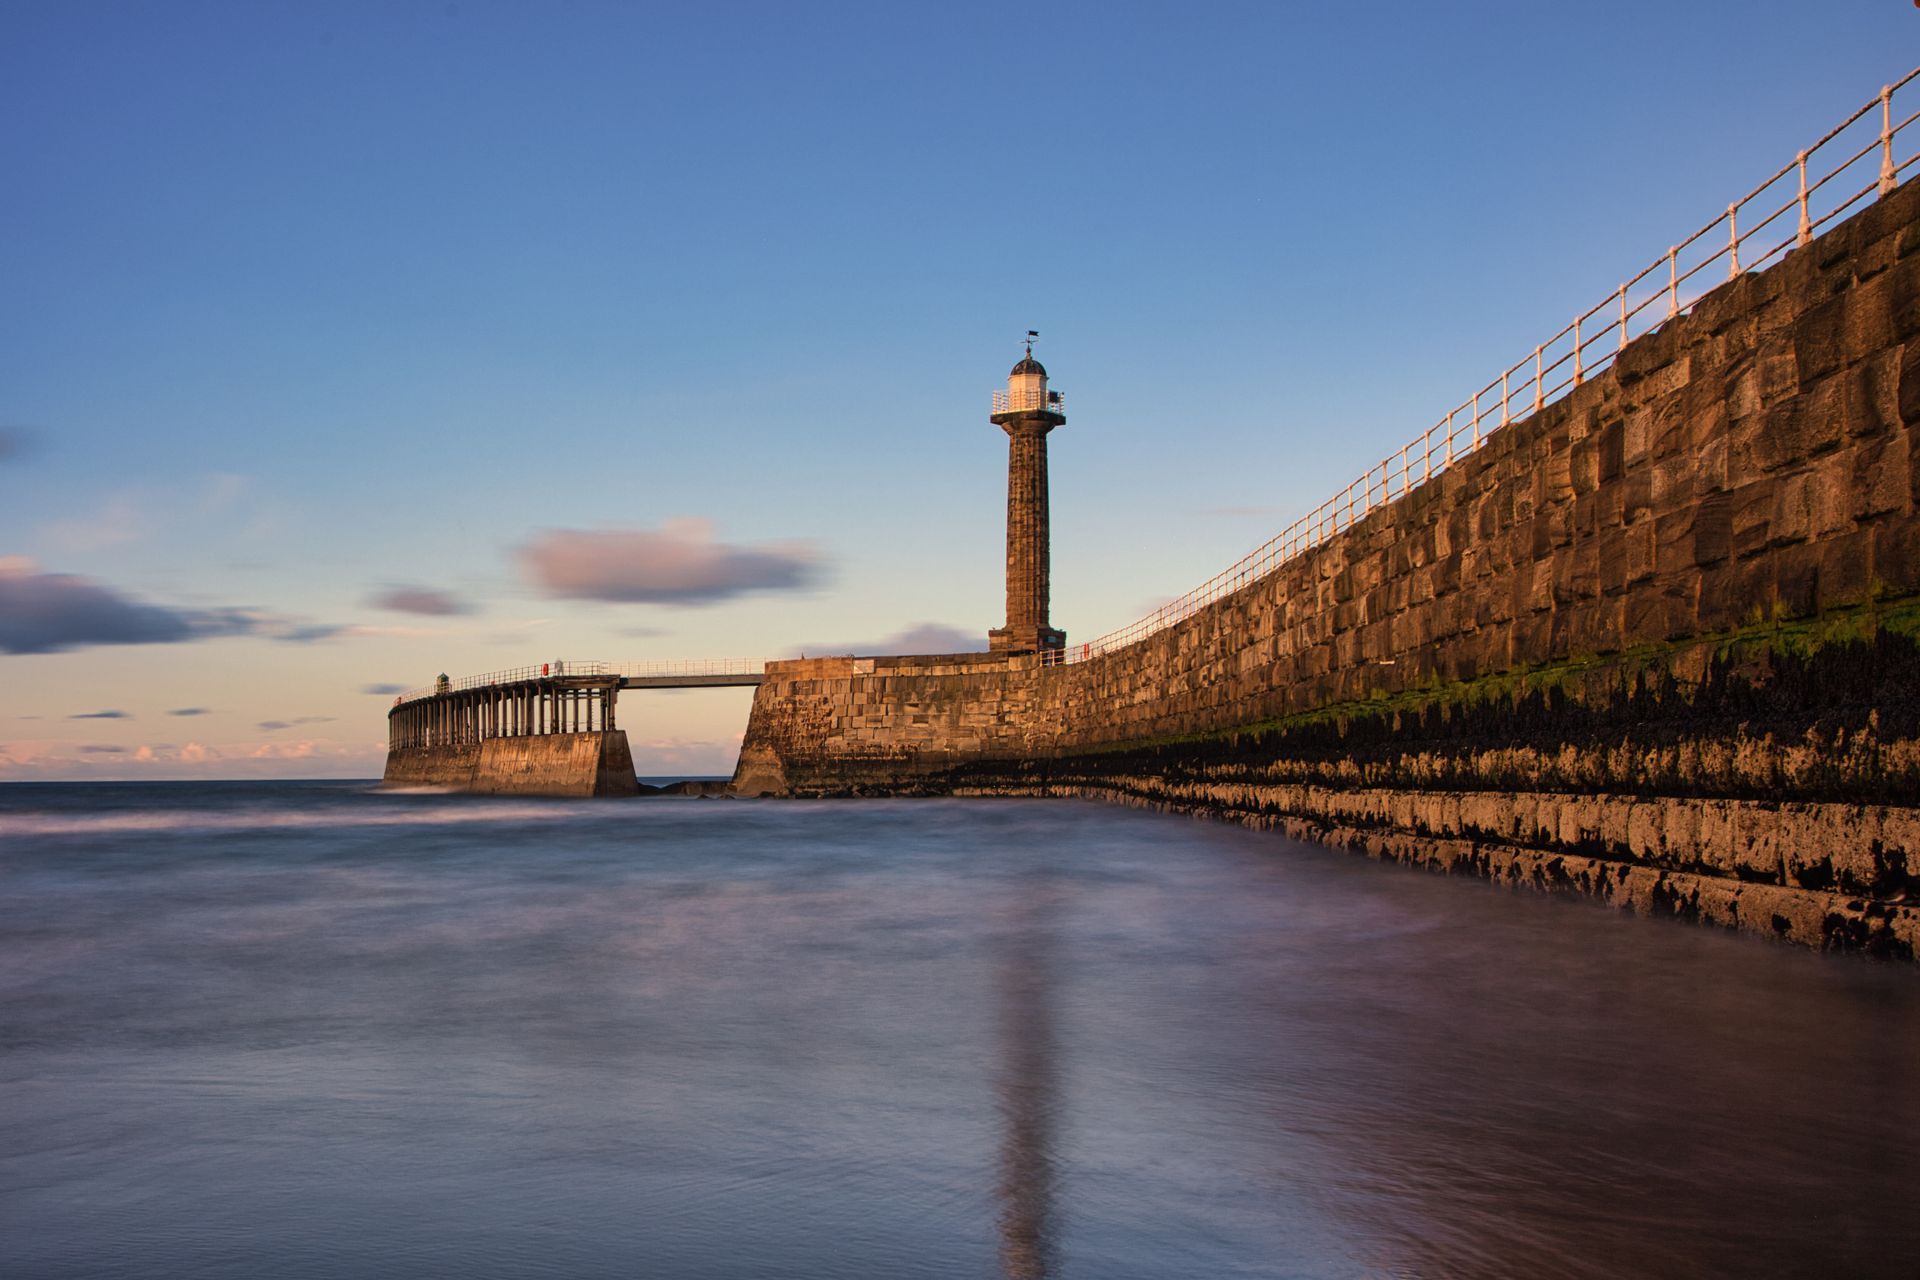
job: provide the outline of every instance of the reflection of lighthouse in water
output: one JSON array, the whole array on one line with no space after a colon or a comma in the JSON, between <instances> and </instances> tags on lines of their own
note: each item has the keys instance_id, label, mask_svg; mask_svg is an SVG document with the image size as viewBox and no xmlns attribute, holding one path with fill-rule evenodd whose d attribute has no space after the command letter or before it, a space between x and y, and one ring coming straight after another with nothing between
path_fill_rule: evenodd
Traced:
<instances>
[{"instance_id":1,"label":"reflection of lighthouse in water","mask_svg":"<svg viewBox=\"0 0 1920 1280\"><path fill-rule=\"evenodd\" d=\"M998 1094L1005 1123L997 1191L1000 1201L1000 1258L1008 1280L1043 1280L1052 1272L1054 1244L1053 1200L1057 1174L1052 1150L1057 1103L1051 1001L1053 892L1044 881L1023 883L1001 940Z\"/></svg>"}]
</instances>

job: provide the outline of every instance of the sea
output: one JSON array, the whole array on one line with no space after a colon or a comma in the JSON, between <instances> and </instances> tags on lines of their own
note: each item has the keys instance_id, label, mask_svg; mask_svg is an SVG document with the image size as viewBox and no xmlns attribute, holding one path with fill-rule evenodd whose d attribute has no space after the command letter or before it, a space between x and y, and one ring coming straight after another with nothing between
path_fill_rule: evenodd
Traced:
<instances>
[{"instance_id":1,"label":"sea","mask_svg":"<svg viewBox=\"0 0 1920 1280\"><path fill-rule=\"evenodd\" d=\"M365 782L0 785L0 1277L35 1278L610 1277L1914 1277L1920 1265L1920 971L1399 867L1230 826L1073 801L627 799L559 801L384 792Z\"/></svg>"}]
</instances>

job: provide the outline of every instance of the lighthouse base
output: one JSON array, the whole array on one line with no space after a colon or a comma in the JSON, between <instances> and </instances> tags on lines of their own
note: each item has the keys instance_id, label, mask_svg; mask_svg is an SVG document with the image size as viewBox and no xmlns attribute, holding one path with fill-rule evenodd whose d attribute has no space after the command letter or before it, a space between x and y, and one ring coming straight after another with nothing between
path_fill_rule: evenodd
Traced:
<instances>
[{"instance_id":1,"label":"lighthouse base","mask_svg":"<svg viewBox=\"0 0 1920 1280\"><path fill-rule=\"evenodd\" d=\"M1020 628L1009 627L989 630L989 651L1013 655L1063 649L1065 645L1065 632L1049 627L1029 627Z\"/></svg>"}]
</instances>

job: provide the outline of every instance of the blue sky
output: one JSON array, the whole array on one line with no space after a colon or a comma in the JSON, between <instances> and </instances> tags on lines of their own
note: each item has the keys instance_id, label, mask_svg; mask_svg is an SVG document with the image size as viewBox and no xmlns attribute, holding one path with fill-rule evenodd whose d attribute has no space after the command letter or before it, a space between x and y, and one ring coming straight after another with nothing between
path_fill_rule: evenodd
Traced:
<instances>
[{"instance_id":1,"label":"blue sky","mask_svg":"<svg viewBox=\"0 0 1920 1280\"><path fill-rule=\"evenodd\" d=\"M379 768L386 686L564 657L622 661L877 648L918 626L979 636L1001 621L1005 443L985 412L1028 327L1070 408L1053 446L1055 624L1091 639L1208 577L1313 505L1780 165L1920 58L1920 13L1910 3L1264 6L9 3L0 7L0 777L366 776ZM622 709L641 772L726 772L747 711L744 693L634 697ZM570 549L621 580L584 598L542 568ZM47 632L49 616L105 601L123 612Z\"/></svg>"}]
</instances>

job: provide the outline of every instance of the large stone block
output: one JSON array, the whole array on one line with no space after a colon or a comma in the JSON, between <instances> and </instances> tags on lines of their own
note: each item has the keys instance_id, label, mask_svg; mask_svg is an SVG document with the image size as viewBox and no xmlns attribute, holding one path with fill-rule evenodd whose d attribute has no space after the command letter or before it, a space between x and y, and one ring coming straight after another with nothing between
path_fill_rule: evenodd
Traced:
<instances>
[{"instance_id":1,"label":"large stone block","mask_svg":"<svg viewBox=\"0 0 1920 1280\"><path fill-rule=\"evenodd\" d=\"M1764 549L1773 540L1773 515L1779 499L1777 494L1778 482L1771 478L1761 478L1740 486L1729 494L1731 554L1738 557L1748 556Z\"/></svg>"},{"instance_id":2,"label":"large stone block","mask_svg":"<svg viewBox=\"0 0 1920 1280\"><path fill-rule=\"evenodd\" d=\"M1803 383L1808 383L1832 373L1839 367L1845 351L1845 328L1850 295L1826 299L1802 311L1795 320L1791 337L1798 376Z\"/></svg>"},{"instance_id":3,"label":"large stone block","mask_svg":"<svg viewBox=\"0 0 1920 1280\"><path fill-rule=\"evenodd\" d=\"M1757 356L1758 390L1761 409L1770 409L1798 395L1801 389L1801 370L1796 350L1784 341L1775 345L1773 350L1764 350Z\"/></svg>"},{"instance_id":4,"label":"large stone block","mask_svg":"<svg viewBox=\"0 0 1920 1280\"><path fill-rule=\"evenodd\" d=\"M1693 562L1702 567L1717 564L1732 555L1733 540L1734 495L1723 490L1701 496L1691 522Z\"/></svg>"},{"instance_id":5,"label":"large stone block","mask_svg":"<svg viewBox=\"0 0 1920 1280\"><path fill-rule=\"evenodd\" d=\"M1850 494L1852 501L1847 513L1855 521L1866 521L1878 516L1909 513L1914 510L1912 476L1911 439L1905 432L1861 443L1850 457Z\"/></svg>"},{"instance_id":6,"label":"large stone block","mask_svg":"<svg viewBox=\"0 0 1920 1280\"><path fill-rule=\"evenodd\" d=\"M1824 549L1818 545L1803 543L1777 548L1773 559L1775 584L1773 596L1777 607L1790 616L1809 616L1817 610L1821 601L1820 585Z\"/></svg>"},{"instance_id":7,"label":"large stone block","mask_svg":"<svg viewBox=\"0 0 1920 1280\"><path fill-rule=\"evenodd\" d=\"M1903 258L1886 273L1884 286L1890 322L1896 339L1904 344L1920 337L1920 257L1909 256Z\"/></svg>"},{"instance_id":8,"label":"large stone block","mask_svg":"<svg viewBox=\"0 0 1920 1280\"><path fill-rule=\"evenodd\" d=\"M1873 534L1871 530L1855 530L1820 542L1820 566L1818 583L1821 603L1828 608L1852 604L1867 599L1872 589L1872 552Z\"/></svg>"},{"instance_id":9,"label":"large stone block","mask_svg":"<svg viewBox=\"0 0 1920 1280\"><path fill-rule=\"evenodd\" d=\"M1774 489L1773 504L1769 519L1770 542L1776 548L1805 541L1814 530L1813 499L1813 477L1805 470L1782 476Z\"/></svg>"},{"instance_id":10,"label":"large stone block","mask_svg":"<svg viewBox=\"0 0 1920 1280\"><path fill-rule=\"evenodd\" d=\"M1920 591L1920 520L1909 518L1882 522L1872 528L1872 575L1876 585L1881 591L1902 594Z\"/></svg>"}]
</instances>

